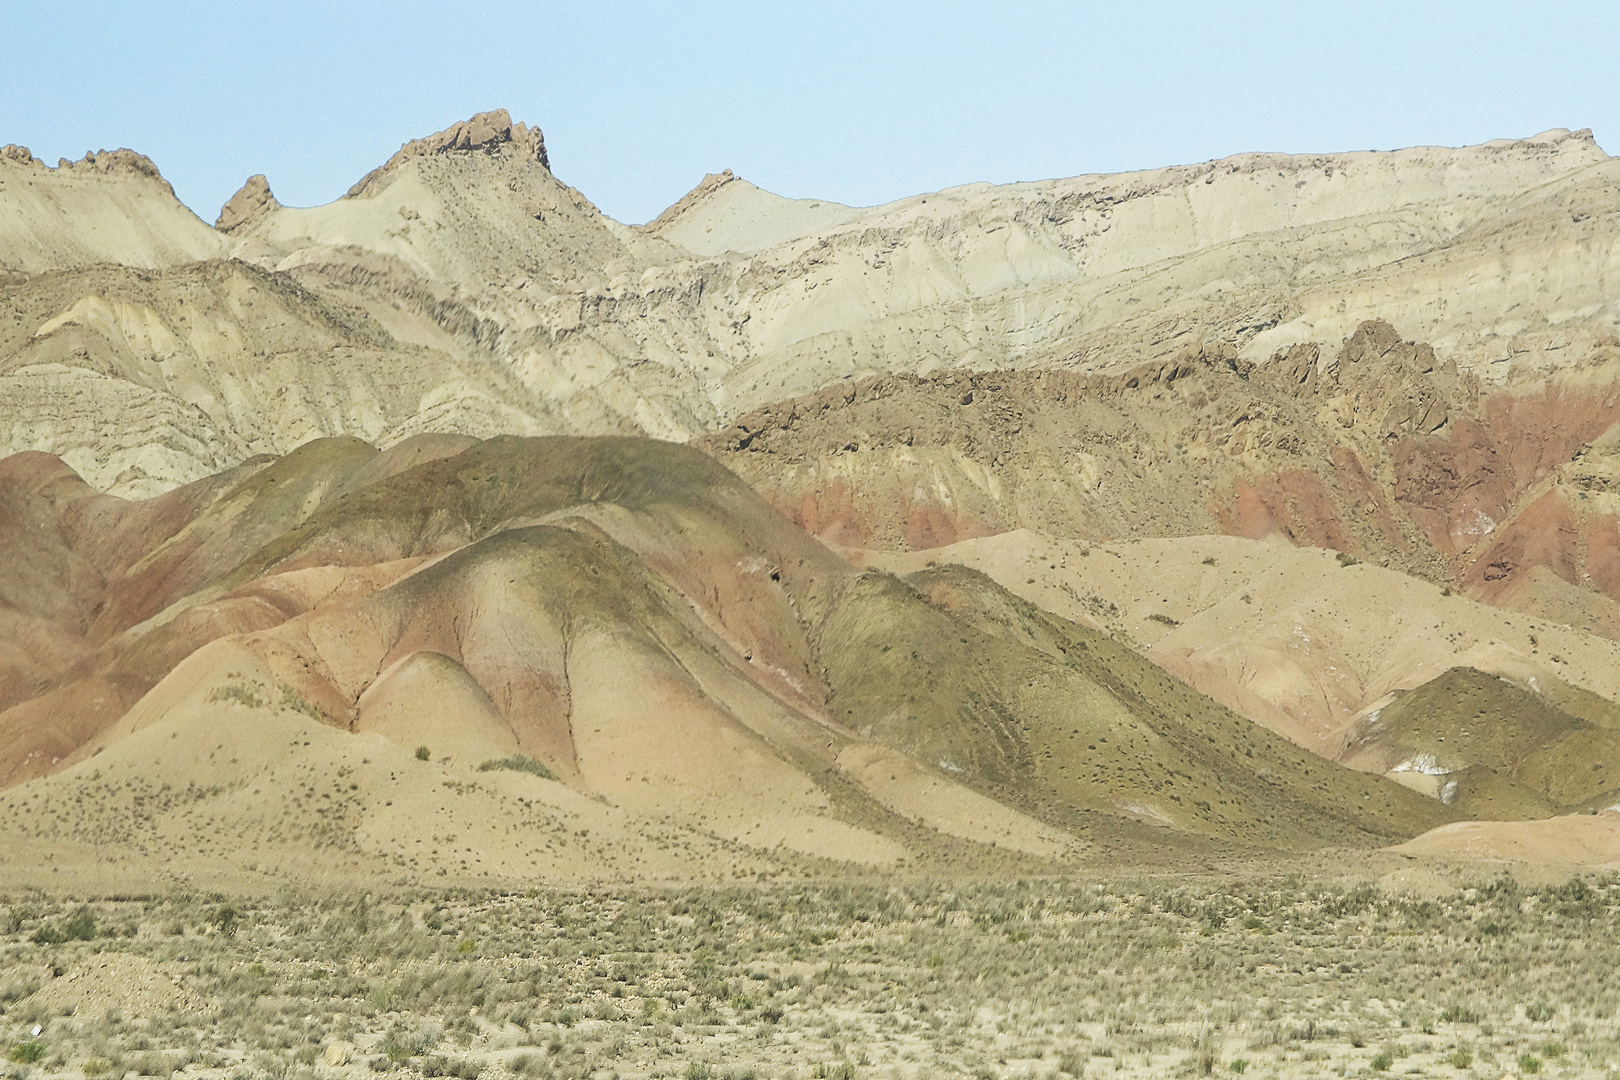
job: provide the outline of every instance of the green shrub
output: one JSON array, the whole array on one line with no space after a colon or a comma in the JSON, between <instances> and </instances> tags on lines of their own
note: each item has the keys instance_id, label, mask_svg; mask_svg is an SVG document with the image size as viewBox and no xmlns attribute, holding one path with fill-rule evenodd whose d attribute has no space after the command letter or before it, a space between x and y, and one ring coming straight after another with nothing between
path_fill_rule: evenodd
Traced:
<instances>
[{"instance_id":1,"label":"green shrub","mask_svg":"<svg viewBox=\"0 0 1620 1080\"><path fill-rule=\"evenodd\" d=\"M1381 1072L1387 1071L1393 1064L1393 1057L1388 1051L1381 1051L1373 1056L1369 1064L1374 1071Z\"/></svg>"},{"instance_id":2,"label":"green shrub","mask_svg":"<svg viewBox=\"0 0 1620 1080\"><path fill-rule=\"evenodd\" d=\"M1229 1063L1229 1070L1235 1074L1242 1074L1247 1069L1249 1062L1244 1059L1235 1059Z\"/></svg>"},{"instance_id":3,"label":"green shrub","mask_svg":"<svg viewBox=\"0 0 1620 1080\"><path fill-rule=\"evenodd\" d=\"M1448 1063L1459 1070L1466 1069L1472 1064L1473 1058L1472 1054L1462 1049L1456 1049L1446 1059Z\"/></svg>"},{"instance_id":4,"label":"green shrub","mask_svg":"<svg viewBox=\"0 0 1620 1080\"><path fill-rule=\"evenodd\" d=\"M1528 1074L1533 1074L1538 1072L1541 1066L1541 1060L1528 1053L1522 1053L1518 1059L1518 1065L1521 1073Z\"/></svg>"},{"instance_id":5,"label":"green shrub","mask_svg":"<svg viewBox=\"0 0 1620 1080\"><path fill-rule=\"evenodd\" d=\"M232 905L222 904L215 907L209 916L209 922L222 936L231 937L236 933L240 920L240 914Z\"/></svg>"},{"instance_id":6,"label":"green shrub","mask_svg":"<svg viewBox=\"0 0 1620 1080\"><path fill-rule=\"evenodd\" d=\"M35 1040L15 1044L8 1055L11 1061L23 1064L31 1064L39 1062L44 1058L46 1051L43 1043Z\"/></svg>"},{"instance_id":7,"label":"green shrub","mask_svg":"<svg viewBox=\"0 0 1620 1080\"><path fill-rule=\"evenodd\" d=\"M419 745L415 751L415 757L421 761L428 761L431 757L431 750L425 745Z\"/></svg>"},{"instance_id":8,"label":"green shrub","mask_svg":"<svg viewBox=\"0 0 1620 1080\"><path fill-rule=\"evenodd\" d=\"M63 935L66 940L89 941L94 940L98 935L98 929L94 915L88 907L82 907L63 925L62 930Z\"/></svg>"},{"instance_id":9,"label":"green shrub","mask_svg":"<svg viewBox=\"0 0 1620 1080\"><path fill-rule=\"evenodd\" d=\"M555 780L556 776L545 764L533 758L522 755L514 755L504 758L487 760L478 767L481 772L504 770L527 772L545 779ZM422 756L419 750L418 756Z\"/></svg>"}]
</instances>

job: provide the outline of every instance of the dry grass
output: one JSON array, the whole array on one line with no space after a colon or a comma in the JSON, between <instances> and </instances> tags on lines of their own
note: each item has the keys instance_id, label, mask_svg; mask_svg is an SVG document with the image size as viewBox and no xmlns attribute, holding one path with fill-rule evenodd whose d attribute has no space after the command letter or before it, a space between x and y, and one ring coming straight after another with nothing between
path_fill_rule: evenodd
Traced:
<instances>
[{"instance_id":1,"label":"dry grass","mask_svg":"<svg viewBox=\"0 0 1620 1080\"><path fill-rule=\"evenodd\" d=\"M32 894L7 897L0 926L0 1028L15 1080L56 1076L306 1077L398 1072L428 1076L617 1077L1057 1077L1062 1075L1319 1077L1382 1074L1494 1079L1507 1072L1563 1077L1606 1075L1620 1063L1619 990L1611 976L1620 960L1620 879L1528 890L1505 879L1428 902L1278 879L1234 884L1153 882L779 886L661 891L402 894L255 899L179 896L83 901ZM123 996L117 981L72 978L111 959L163 974L157 997Z\"/></svg>"}]
</instances>

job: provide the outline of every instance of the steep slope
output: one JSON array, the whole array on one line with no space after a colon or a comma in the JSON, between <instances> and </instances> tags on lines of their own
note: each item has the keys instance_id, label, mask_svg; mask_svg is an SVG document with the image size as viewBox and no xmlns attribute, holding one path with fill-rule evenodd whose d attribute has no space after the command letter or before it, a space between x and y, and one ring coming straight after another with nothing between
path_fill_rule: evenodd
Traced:
<instances>
[{"instance_id":1,"label":"steep slope","mask_svg":"<svg viewBox=\"0 0 1620 1080\"><path fill-rule=\"evenodd\" d=\"M36 274L108 262L150 270L221 256L227 247L225 240L181 204L149 158L126 149L88 153L78 162L61 161L53 170L21 146L0 146L0 286L11 276Z\"/></svg>"},{"instance_id":2,"label":"steep slope","mask_svg":"<svg viewBox=\"0 0 1620 1080\"><path fill-rule=\"evenodd\" d=\"M100 490L147 496L218 471L259 453L284 453L320 435L348 434L390 445L425 430L452 430L474 435L554 432L567 425L549 415L545 402L525 392L506 370L401 341L365 314L272 273L238 261L211 261L147 274L113 266L36 276L6 294L15 317L0 327L0 392L6 404L0 426L11 442L62 456Z\"/></svg>"},{"instance_id":3,"label":"steep slope","mask_svg":"<svg viewBox=\"0 0 1620 1080\"><path fill-rule=\"evenodd\" d=\"M901 581L857 570L790 524L734 476L691 448L639 439L508 439L413 442L383 453L355 440L322 440L221 481L146 536L126 534L123 562L101 566L70 611L78 649L71 664L35 679L0 716L0 761L10 782L50 800L85 791L97 764L147 760L153 731L192 732L212 719L294 734L309 723L427 753L449 782L487 789L480 765L514 760L612 808L620 830L654 846L695 831L747 853L748 873L795 868L797 859L909 866L1053 867L1091 839L1153 825L1131 843L1168 843L1173 837L1260 849L1389 842L1450 818L1444 807L1389 782L1317 761L1167 678L1131 650L1015 601L985 578ZM186 827L228 810L257 840L308 840L295 807L198 781ZM387 787L372 787L331 824L344 852L382 856L362 841L392 809ZM79 821L30 825L18 842L90 842L121 802ZM80 559L95 541L64 526L73 515L47 506L36 531ZM141 518L138 504L90 493L103 513ZM1080 751L1077 728L1116 747ZM900 702L926 688L929 707L903 712ZM279 771L268 749L254 768Z\"/></svg>"},{"instance_id":4,"label":"steep slope","mask_svg":"<svg viewBox=\"0 0 1620 1080\"><path fill-rule=\"evenodd\" d=\"M901 582L881 576L867 578L826 624L826 658L833 716L954 774L982 778L1006 793L1068 821L1076 808L1104 810L1211 836L1295 847L1356 842L1425 828L1441 808L1343 770L1232 713L1166 674L1128 646L1015 599L989 579L956 566L920 571Z\"/></svg>"},{"instance_id":5,"label":"steep slope","mask_svg":"<svg viewBox=\"0 0 1620 1080\"><path fill-rule=\"evenodd\" d=\"M647 232L698 256L711 257L731 252L745 253L768 248L845 226L863 215L863 210L836 203L809 199L788 199L767 192L727 171L707 175L698 186L644 227Z\"/></svg>"}]
</instances>

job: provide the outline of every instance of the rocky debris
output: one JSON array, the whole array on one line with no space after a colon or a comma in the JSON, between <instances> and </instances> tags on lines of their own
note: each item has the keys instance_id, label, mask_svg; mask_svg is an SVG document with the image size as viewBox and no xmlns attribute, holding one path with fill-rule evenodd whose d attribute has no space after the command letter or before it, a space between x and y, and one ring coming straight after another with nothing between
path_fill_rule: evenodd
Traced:
<instances>
[{"instance_id":1,"label":"rocky debris","mask_svg":"<svg viewBox=\"0 0 1620 1080\"><path fill-rule=\"evenodd\" d=\"M850 382L744 414L731 429L699 440L807 530L848 545L923 548L1024 526L1066 536L1123 539L1221 532L1252 539L1278 535L1296 544L1326 547L1467 589L1491 602L1508 602L1537 567L1620 598L1620 555L1611 560L1605 492L1620 485L1620 437L1603 435L1620 420L1620 365L1599 352L1567 380L1485 389L1426 344L1407 340L1387 322L1369 319L1337 347L1296 343L1256 366L1229 344L1205 345L1115 374L1044 371L939 372ZM1570 486L1569 496L1539 502L1548 481Z\"/></svg>"},{"instance_id":2,"label":"rocky debris","mask_svg":"<svg viewBox=\"0 0 1620 1080\"><path fill-rule=\"evenodd\" d=\"M25 166L42 165L32 154L29 148L15 144L8 144L0 148L0 160L10 161Z\"/></svg>"},{"instance_id":3,"label":"rocky debris","mask_svg":"<svg viewBox=\"0 0 1620 1080\"><path fill-rule=\"evenodd\" d=\"M281 207L272 193L264 174L257 174L249 178L222 208L215 223L215 228L223 232L229 233L252 224L265 214Z\"/></svg>"},{"instance_id":4,"label":"rocky debris","mask_svg":"<svg viewBox=\"0 0 1620 1080\"><path fill-rule=\"evenodd\" d=\"M101 953L84 960L48 983L28 999L29 1004L53 1014L93 1016L114 1010L130 1017L151 1016L187 1008L196 1008L204 1004L193 1000L181 986L178 971L169 965L132 955L116 953Z\"/></svg>"},{"instance_id":5,"label":"rocky debris","mask_svg":"<svg viewBox=\"0 0 1620 1080\"><path fill-rule=\"evenodd\" d=\"M549 163L542 132L538 127L530 128L522 122L513 123L505 108L481 113L430 136L405 143L385 164L369 172L345 194L350 198L363 196L389 173L410 160L443 154L481 150L487 152L508 144L549 170Z\"/></svg>"}]
</instances>

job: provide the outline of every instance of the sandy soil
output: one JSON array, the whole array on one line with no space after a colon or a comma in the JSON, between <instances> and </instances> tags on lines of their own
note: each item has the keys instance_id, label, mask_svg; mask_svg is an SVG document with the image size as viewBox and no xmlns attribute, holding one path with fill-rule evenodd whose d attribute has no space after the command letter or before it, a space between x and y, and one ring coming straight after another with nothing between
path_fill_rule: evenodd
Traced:
<instances>
[{"instance_id":1,"label":"sandy soil","mask_svg":"<svg viewBox=\"0 0 1620 1080\"><path fill-rule=\"evenodd\" d=\"M1496 864L1545 870L1620 869L1620 806L1603 813L1560 816L1538 821L1514 822L1470 821L1441 826L1392 849L1393 851L1468 864Z\"/></svg>"}]
</instances>

